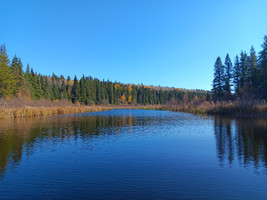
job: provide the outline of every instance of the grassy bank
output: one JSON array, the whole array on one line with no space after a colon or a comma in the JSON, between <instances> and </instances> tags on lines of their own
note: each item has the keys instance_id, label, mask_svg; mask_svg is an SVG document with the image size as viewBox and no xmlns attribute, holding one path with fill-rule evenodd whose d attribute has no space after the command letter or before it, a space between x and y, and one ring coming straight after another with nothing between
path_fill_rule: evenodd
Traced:
<instances>
[{"instance_id":1,"label":"grassy bank","mask_svg":"<svg viewBox=\"0 0 267 200\"><path fill-rule=\"evenodd\" d=\"M244 100L226 101L216 101L218 102L209 101L193 102L176 104L172 105L168 104L162 106L161 109L163 110L167 110L180 112L184 112L198 114L211 114L215 115L216 114L227 115L248 116L260 116L267 117L267 103L263 100L248 100L242 99Z\"/></svg>"},{"instance_id":2,"label":"grassy bank","mask_svg":"<svg viewBox=\"0 0 267 200\"><path fill-rule=\"evenodd\" d=\"M147 106L141 105L105 105L107 106L101 105L94 105L90 106L82 105L76 105L69 102L65 100L53 102L47 100L37 101L33 101L22 99L15 98L11 99L0 99L0 118L16 118L31 117L40 116L59 115L79 113L86 112L93 112L109 110L114 109L158 109L161 107L158 105L145 105Z\"/></svg>"},{"instance_id":3,"label":"grassy bank","mask_svg":"<svg viewBox=\"0 0 267 200\"><path fill-rule=\"evenodd\" d=\"M171 111L191 113L196 114L229 115L240 116L263 117L267 117L267 103L263 100L247 100L223 101L219 101L215 102L211 101L200 101L184 102L175 104L155 105L94 105L90 106L82 105L76 105L69 102L65 100L61 101L53 102L45 100L41 101L32 101L21 99L13 98L15 99L4 100L6 99L0 99L0 118L15 118L32 117L39 116L60 115L77 113L102 111L114 109L146 109L167 110Z\"/></svg>"}]
</instances>

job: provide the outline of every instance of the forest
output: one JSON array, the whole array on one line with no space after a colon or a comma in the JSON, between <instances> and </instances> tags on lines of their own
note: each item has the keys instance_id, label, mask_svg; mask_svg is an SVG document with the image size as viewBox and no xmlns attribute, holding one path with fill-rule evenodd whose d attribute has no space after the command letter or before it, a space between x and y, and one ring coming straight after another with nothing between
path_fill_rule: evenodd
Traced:
<instances>
[{"instance_id":1,"label":"forest","mask_svg":"<svg viewBox=\"0 0 267 200\"><path fill-rule=\"evenodd\" d=\"M79 80L76 76L72 79L69 75L66 79L63 75L58 76L54 74L50 76L40 74L35 72L28 63L25 71L21 59L15 55L10 62L5 45L0 45L0 100L6 105L9 99L20 99L20 102L30 101L39 102L35 107L46 106L41 103L45 100L54 103L65 101L74 106L78 105L91 106L97 105L102 106L139 106L160 105L156 109L170 110L174 111L204 114L252 114L259 113L263 114L267 113L267 106L266 102L267 96L267 36L265 36L262 46L262 50L257 54L252 46L249 54L245 51L241 51L240 55L236 56L233 64L228 53L223 63L221 57L217 57L214 67L214 78L212 84L212 91L196 90L190 90L175 88L120 83L107 80L103 80L83 75ZM11 117L17 115L19 116L34 115L36 114L27 114L27 110L21 111L10 111L8 112ZM59 109L50 112L56 114L64 112ZM9 108L15 107L11 103ZM19 105L24 106L25 102ZM38 115L44 115L39 113Z\"/></svg>"},{"instance_id":2,"label":"forest","mask_svg":"<svg viewBox=\"0 0 267 200\"><path fill-rule=\"evenodd\" d=\"M262 45L262 50L257 54L252 45L249 54L245 51L241 51L240 55L236 55L233 65L229 55L229 54L226 55L225 60L223 65L221 57L217 58L214 66L213 93L214 100L231 100L239 98L262 99L267 100L267 34L264 38L264 41Z\"/></svg>"},{"instance_id":3,"label":"forest","mask_svg":"<svg viewBox=\"0 0 267 200\"><path fill-rule=\"evenodd\" d=\"M8 99L13 97L22 98L30 100L41 100L45 99L53 101L58 101L64 99L76 105L146 105L165 104L169 102L173 102L199 100L206 100L210 96L209 92L202 90L189 90L161 87L145 86L143 85L125 84L97 79L90 76L82 76L79 80L76 76L72 80L69 75L66 79L63 75L58 76L54 74L51 76L41 75L40 73L36 73L28 63L25 71L21 59L15 55L10 61L5 45L1 45L0 52L0 98Z\"/></svg>"}]
</instances>

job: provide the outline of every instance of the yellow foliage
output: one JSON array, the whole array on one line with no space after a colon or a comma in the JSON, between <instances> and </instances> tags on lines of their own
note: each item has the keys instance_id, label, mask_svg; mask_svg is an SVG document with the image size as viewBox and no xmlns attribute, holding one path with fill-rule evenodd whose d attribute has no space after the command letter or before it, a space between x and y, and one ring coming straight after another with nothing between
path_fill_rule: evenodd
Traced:
<instances>
[{"instance_id":1,"label":"yellow foliage","mask_svg":"<svg viewBox=\"0 0 267 200\"><path fill-rule=\"evenodd\" d=\"M130 94L133 90L131 86L130 86L128 88Z\"/></svg>"},{"instance_id":2,"label":"yellow foliage","mask_svg":"<svg viewBox=\"0 0 267 200\"><path fill-rule=\"evenodd\" d=\"M196 100L197 102L198 98L197 95L195 95L194 100Z\"/></svg>"},{"instance_id":3,"label":"yellow foliage","mask_svg":"<svg viewBox=\"0 0 267 200\"><path fill-rule=\"evenodd\" d=\"M121 102L125 102L126 100L126 96L123 94L120 98Z\"/></svg>"},{"instance_id":4,"label":"yellow foliage","mask_svg":"<svg viewBox=\"0 0 267 200\"><path fill-rule=\"evenodd\" d=\"M130 95L128 99L128 103L131 103L132 101L132 95Z\"/></svg>"},{"instance_id":5,"label":"yellow foliage","mask_svg":"<svg viewBox=\"0 0 267 200\"><path fill-rule=\"evenodd\" d=\"M73 86L74 82L74 80L69 80L68 84Z\"/></svg>"},{"instance_id":6,"label":"yellow foliage","mask_svg":"<svg viewBox=\"0 0 267 200\"><path fill-rule=\"evenodd\" d=\"M121 88L119 84L115 84L114 88L115 86L115 90L120 89Z\"/></svg>"}]
</instances>

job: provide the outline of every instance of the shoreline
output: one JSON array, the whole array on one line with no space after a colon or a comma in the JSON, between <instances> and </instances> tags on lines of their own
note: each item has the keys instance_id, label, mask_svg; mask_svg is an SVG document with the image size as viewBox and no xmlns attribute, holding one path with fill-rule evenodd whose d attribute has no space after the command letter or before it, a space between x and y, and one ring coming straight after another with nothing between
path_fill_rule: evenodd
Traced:
<instances>
[{"instance_id":1,"label":"shoreline","mask_svg":"<svg viewBox=\"0 0 267 200\"><path fill-rule=\"evenodd\" d=\"M162 106L158 105L150 105L144 106L145 105L132 106L113 106L115 105L109 106L82 106L70 105L68 106L55 106L51 107L43 106L38 107L34 106L25 106L10 108L0 108L0 119L11 118L15 119L16 118L32 117L45 116L61 115L72 114L88 112L94 112L111 110L116 109L153 109L158 110Z\"/></svg>"},{"instance_id":2,"label":"shoreline","mask_svg":"<svg viewBox=\"0 0 267 200\"><path fill-rule=\"evenodd\" d=\"M22 118L27 117L48 116L59 115L74 114L88 112L94 112L111 110L116 109L145 109L164 110L169 111L189 113L201 115L208 115L217 116L215 115L230 117L263 118L267 118L267 104L264 102L241 102L243 101L213 102L206 101L198 102L190 102L177 104L153 105L94 105L88 106L84 105L64 104L59 105L54 103L50 104L44 103L39 101L38 104L28 104L24 105L22 104L14 106L9 105L7 106L0 106L0 119L9 118Z\"/></svg>"}]
</instances>

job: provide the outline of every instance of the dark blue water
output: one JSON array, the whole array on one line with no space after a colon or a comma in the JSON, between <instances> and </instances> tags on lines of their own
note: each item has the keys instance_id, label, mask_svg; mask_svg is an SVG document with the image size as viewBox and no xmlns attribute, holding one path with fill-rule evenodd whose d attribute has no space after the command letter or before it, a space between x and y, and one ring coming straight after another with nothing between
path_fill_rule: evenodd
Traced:
<instances>
[{"instance_id":1,"label":"dark blue water","mask_svg":"<svg viewBox=\"0 0 267 200\"><path fill-rule=\"evenodd\" d=\"M0 199L160 199L267 199L267 120L236 119L216 117L203 117L190 114L164 111L126 110L115 110L102 112L44 118L0 121Z\"/></svg>"}]
</instances>

